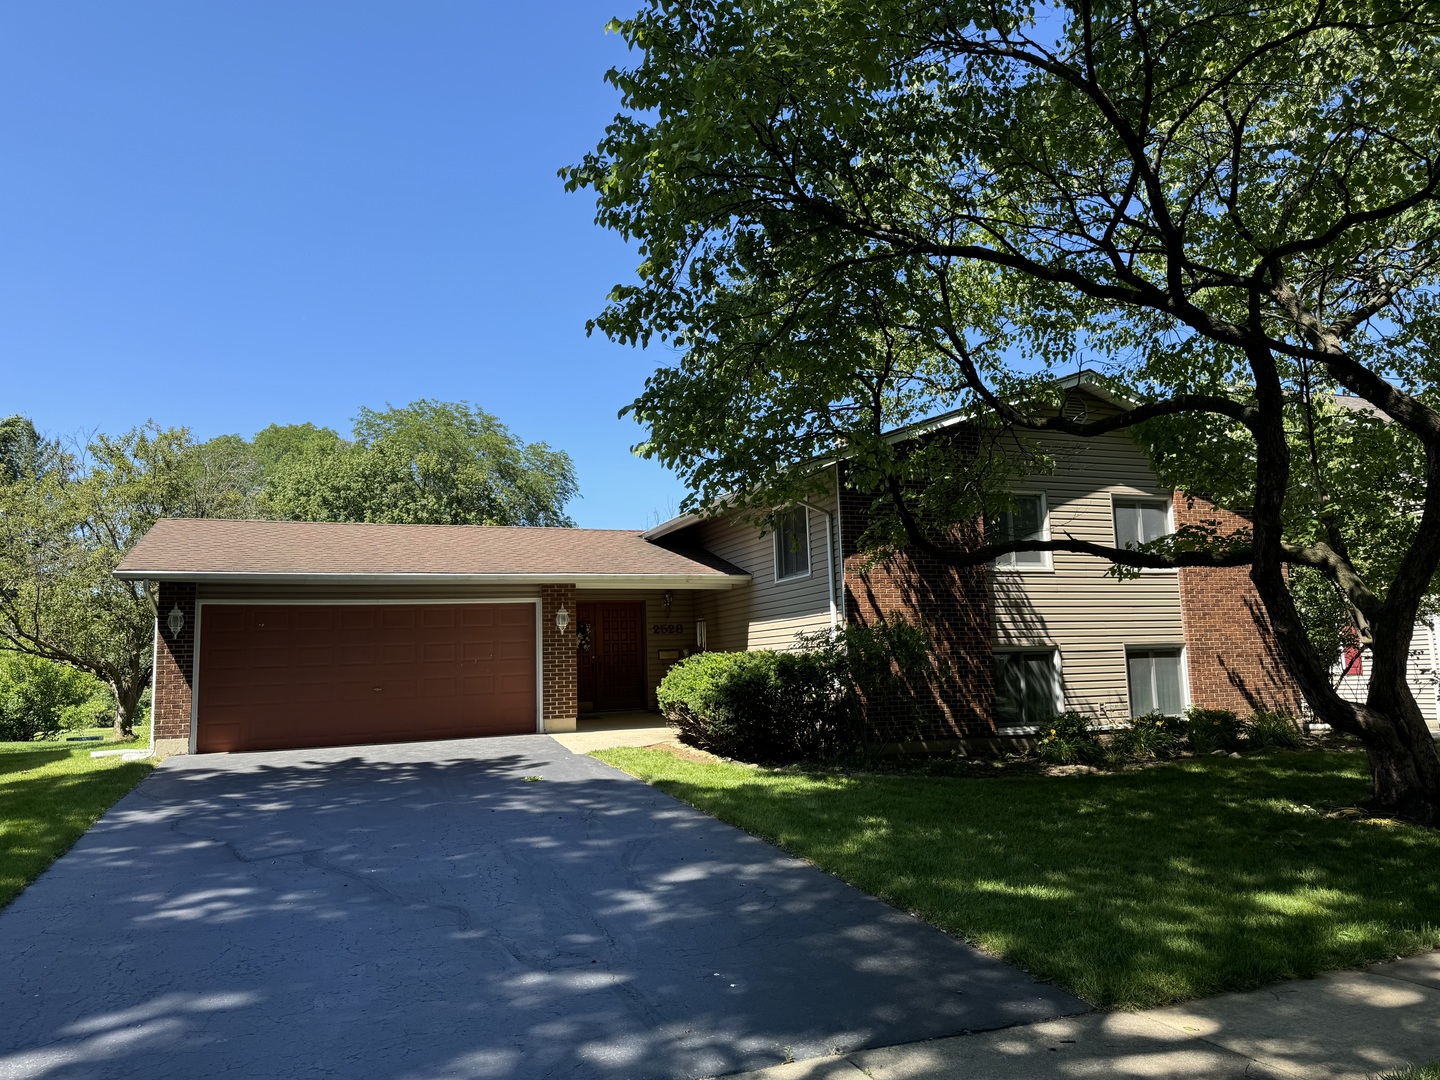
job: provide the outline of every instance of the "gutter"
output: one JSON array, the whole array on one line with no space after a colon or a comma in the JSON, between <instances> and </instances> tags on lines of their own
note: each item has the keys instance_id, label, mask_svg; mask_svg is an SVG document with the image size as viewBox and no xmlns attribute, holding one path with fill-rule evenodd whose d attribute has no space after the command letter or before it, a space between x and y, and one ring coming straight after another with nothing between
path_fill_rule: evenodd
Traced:
<instances>
[{"instance_id":1,"label":"gutter","mask_svg":"<svg viewBox=\"0 0 1440 1080\"><path fill-rule=\"evenodd\" d=\"M361 573L351 574L316 572L305 573L186 571L127 569L112 572L116 579L130 581L177 581L204 584L411 585L508 585L573 584L578 588L679 588L709 590L728 590L751 582L751 574L704 574L631 575L619 574L516 574Z\"/></svg>"}]
</instances>

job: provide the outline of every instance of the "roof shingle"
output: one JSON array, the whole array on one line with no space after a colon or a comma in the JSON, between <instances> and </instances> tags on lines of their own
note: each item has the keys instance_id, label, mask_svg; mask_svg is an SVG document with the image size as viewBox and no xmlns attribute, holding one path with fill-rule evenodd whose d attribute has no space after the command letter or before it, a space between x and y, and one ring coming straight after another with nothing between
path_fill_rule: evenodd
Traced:
<instances>
[{"instance_id":1,"label":"roof shingle","mask_svg":"<svg viewBox=\"0 0 1440 1080\"><path fill-rule=\"evenodd\" d=\"M724 586L748 579L748 575L706 551L676 551L645 540L640 531L529 527L373 524L201 519L161 519L140 541L114 571L119 578L152 580L263 579L430 577L453 580L495 578L562 581L591 578L692 579L694 585Z\"/></svg>"}]
</instances>

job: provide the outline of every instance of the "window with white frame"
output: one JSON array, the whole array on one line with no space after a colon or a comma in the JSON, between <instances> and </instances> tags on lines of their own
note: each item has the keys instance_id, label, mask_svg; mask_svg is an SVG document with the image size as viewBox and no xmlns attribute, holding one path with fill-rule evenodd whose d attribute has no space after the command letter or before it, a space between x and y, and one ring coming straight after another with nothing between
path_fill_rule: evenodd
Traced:
<instances>
[{"instance_id":1,"label":"window with white frame","mask_svg":"<svg viewBox=\"0 0 1440 1080\"><path fill-rule=\"evenodd\" d=\"M1048 538L1045 497L1040 494L1018 494L1012 496L1013 506L997 514L989 525L989 540L993 543L1020 540L1044 540ZM997 568L1019 569L1030 568L1048 568L1050 564L1049 551L1016 551L1000 556L994 561Z\"/></svg>"},{"instance_id":2,"label":"window with white frame","mask_svg":"<svg viewBox=\"0 0 1440 1080\"><path fill-rule=\"evenodd\" d=\"M1129 649L1127 653L1128 680L1131 716L1141 716L1153 712L1169 715L1179 715L1185 708L1182 655L1181 649Z\"/></svg>"},{"instance_id":3,"label":"window with white frame","mask_svg":"<svg viewBox=\"0 0 1440 1080\"><path fill-rule=\"evenodd\" d=\"M1116 548L1137 548L1171 533L1168 501L1161 499L1114 498L1113 503L1114 527Z\"/></svg>"},{"instance_id":4,"label":"window with white frame","mask_svg":"<svg viewBox=\"0 0 1440 1080\"><path fill-rule=\"evenodd\" d=\"M777 514L775 521L775 581L808 576L810 572L810 552L808 512L804 506L792 508Z\"/></svg>"},{"instance_id":5,"label":"window with white frame","mask_svg":"<svg viewBox=\"0 0 1440 1080\"><path fill-rule=\"evenodd\" d=\"M1061 710L1061 688L1054 649L1042 650L995 652L996 724L1001 727L1034 726L1044 723Z\"/></svg>"}]
</instances>

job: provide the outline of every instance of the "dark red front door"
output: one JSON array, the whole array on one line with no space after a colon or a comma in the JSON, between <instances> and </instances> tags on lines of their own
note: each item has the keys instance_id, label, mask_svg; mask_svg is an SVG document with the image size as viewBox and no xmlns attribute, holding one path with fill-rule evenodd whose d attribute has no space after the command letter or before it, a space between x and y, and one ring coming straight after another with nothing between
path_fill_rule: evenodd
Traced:
<instances>
[{"instance_id":1,"label":"dark red front door","mask_svg":"<svg viewBox=\"0 0 1440 1080\"><path fill-rule=\"evenodd\" d=\"M598 601L577 603L578 638L577 677L581 712L645 708L647 704L645 669L644 603L636 601Z\"/></svg>"}]
</instances>

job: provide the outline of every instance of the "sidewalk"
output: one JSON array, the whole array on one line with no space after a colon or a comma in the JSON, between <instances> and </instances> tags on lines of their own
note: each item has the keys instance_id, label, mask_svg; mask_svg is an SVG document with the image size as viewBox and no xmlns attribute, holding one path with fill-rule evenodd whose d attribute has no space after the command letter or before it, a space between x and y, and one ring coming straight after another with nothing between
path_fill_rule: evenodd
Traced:
<instances>
[{"instance_id":1,"label":"sidewalk","mask_svg":"<svg viewBox=\"0 0 1440 1080\"><path fill-rule=\"evenodd\" d=\"M730 1080L1014 1080L1131 1077L1153 1078L1366 1080L1380 1073L1440 1058L1440 950L1404 960L1282 984L1257 991L1227 994L1168 1008L1135 1013L1099 1013L980 1034L856 1052L843 1056L809 1060L731 1076Z\"/></svg>"}]
</instances>

